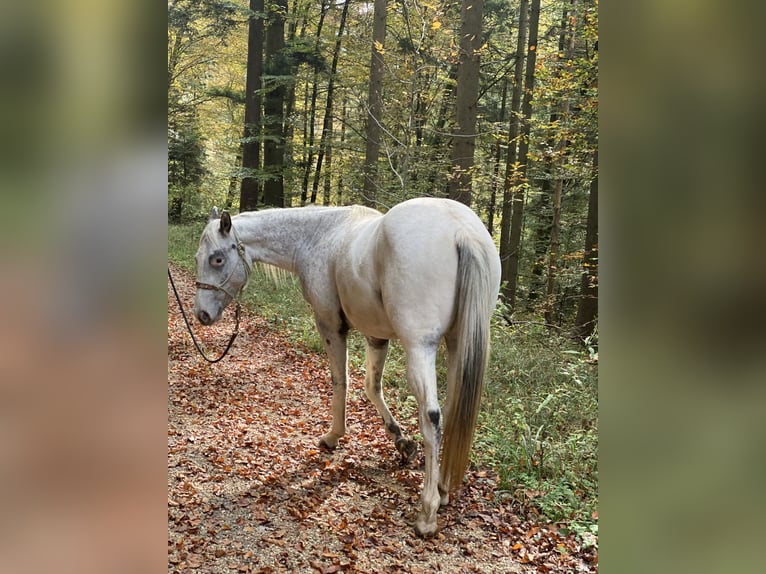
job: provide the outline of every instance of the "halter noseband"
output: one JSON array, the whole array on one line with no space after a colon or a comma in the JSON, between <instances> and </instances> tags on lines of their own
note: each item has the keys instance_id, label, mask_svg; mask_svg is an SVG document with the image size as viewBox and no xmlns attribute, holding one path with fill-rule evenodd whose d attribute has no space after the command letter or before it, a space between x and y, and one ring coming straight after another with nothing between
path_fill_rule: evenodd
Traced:
<instances>
[{"instance_id":1,"label":"halter noseband","mask_svg":"<svg viewBox=\"0 0 766 574\"><path fill-rule=\"evenodd\" d=\"M197 281L195 283L197 288L217 291L221 291L230 296L233 300L237 300L242 291L247 284L249 280L251 269L247 262L245 255L245 246L240 240L232 226L231 230L236 242L236 247L239 258L243 265L245 273L245 281L234 295L226 287L226 286L238 266L234 266L229 274L220 285L214 285Z\"/></svg>"}]
</instances>

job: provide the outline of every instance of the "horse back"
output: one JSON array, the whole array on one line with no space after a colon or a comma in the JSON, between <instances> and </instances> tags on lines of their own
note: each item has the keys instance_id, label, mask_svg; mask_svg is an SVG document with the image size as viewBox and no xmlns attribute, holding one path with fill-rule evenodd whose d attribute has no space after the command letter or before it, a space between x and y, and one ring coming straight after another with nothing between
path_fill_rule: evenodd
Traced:
<instances>
[{"instance_id":1,"label":"horse back","mask_svg":"<svg viewBox=\"0 0 766 574\"><path fill-rule=\"evenodd\" d=\"M398 338L403 340L440 339L449 329L454 318L458 265L458 241L469 241L477 249L485 251L489 260L497 259L496 249L488 233L475 213L464 205L447 199L419 198L398 204L382 217L371 222L346 251L350 260L348 265L343 266L345 287L341 285L340 292L346 291L343 304L351 307L350 312L362 325L356 327L363 333L380 325L384 327L377 332L365 333L381 338ZM493 266L487 271L499 279L499 260L496 271ZM349 288L348 280L355 285Z\"/></svg>"}]
</instances>

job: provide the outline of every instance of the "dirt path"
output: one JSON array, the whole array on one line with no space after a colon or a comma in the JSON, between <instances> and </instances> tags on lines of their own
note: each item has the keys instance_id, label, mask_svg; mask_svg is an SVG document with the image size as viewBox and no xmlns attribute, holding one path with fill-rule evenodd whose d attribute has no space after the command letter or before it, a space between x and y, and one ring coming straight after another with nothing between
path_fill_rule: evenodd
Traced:
<instances>
[{"instance_id":1,"label":"dirt path","mask_svg":"<svg viewBox=\"0 0 766 574\"><path fill-rule=\"evenodd\" d=\"M169 287L168 298L168 572L196 571L214 574L241 572L413 572L596 572L591 555L581 551L573 537L561 537L553 527L542 527L515 517L509 505L495 500L495 481L488 472L470 470L465 488L453 503L439 512L440 533L432 540L417 539L412 528L423 475L419 458L406 467L383 431L373 406L364 397L360 376L354 376L349 388L348 417L350 432L332 454L317 448L317 441L330 425L330 379L324 358L293 345L268 328L261 318L243 313L240 335L228 357L212 367L196 355ZM224 345L232 328L231 311L227 309L228 320L212 328L196 330L214 353ZM193 281L189 274L173 266L174 276L187 309L193 304Z\"/></svg>"}]
</instances>

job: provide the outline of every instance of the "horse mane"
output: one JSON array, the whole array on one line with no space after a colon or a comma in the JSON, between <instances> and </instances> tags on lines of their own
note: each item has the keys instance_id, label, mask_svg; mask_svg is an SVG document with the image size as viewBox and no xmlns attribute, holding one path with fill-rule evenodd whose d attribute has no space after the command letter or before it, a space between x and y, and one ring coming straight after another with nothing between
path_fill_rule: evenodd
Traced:
<instances>
[{"instance_id":1,"label":"horse mane","mask_svg":"<svg viewBox=\"0 0 766 574\"><path fill-rule=\"evenodd\" d=\"M294 277L290 272L275 266L260 262L254 262L253 271L262 277L267 277L275 287L282 287Z\"/></svg>"}]
</instances>

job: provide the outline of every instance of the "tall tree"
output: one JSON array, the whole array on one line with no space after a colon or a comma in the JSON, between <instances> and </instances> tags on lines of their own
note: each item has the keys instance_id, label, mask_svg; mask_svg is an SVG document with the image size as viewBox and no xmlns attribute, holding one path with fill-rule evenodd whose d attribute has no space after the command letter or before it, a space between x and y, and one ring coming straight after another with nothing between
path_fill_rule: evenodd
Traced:
<instances>
[{"instance_id":1,"label":"tall tree","mask_svg":"<svg viewBox=\"0 0 766 574\"><path fill-rule=\"evenodd\" d=\"M380 152L382 131L383 87L384 59L387 12L387 0L374 0L373 9L373 29L366 124L365 129L366 138L364 167L363 198L365 205L376 207L377 190L378 186L377 175L377 165Z\"/></svg>"},{"instance_id":2,"label":"tall tree","mask_svg":"<svg viewBox=\"0 0 766 574\"><path fill-rule=\"evenodd\" d=\"M480 54L482 43L482 24L484 5L484 0L462 0L460 39L460 51L457 75L456 100L456 111L457 131L453 139L452 156L452 170L449 182L448 196L467 205L471 205L472 195L471 184L473 171L476 134L477 104L479 88Z\"/></svg>"},{"instance_id":3,"label":"tall tree","mask_svg":"<svg viewBox=\"0 0 766 574\"><path fill-rule=\"evenodd\" d=\"M523 89L523 82L525 55L525 48L528 26L529 0L521 0L519 10L518 30L510 115L510 122L507 140L508 150L507 149L501 216L500 252L501 262L501 278L503 286L503 294L506 300L509 296L507 286L510 279L510 234L513 204L513 190L511 186L511 176L515 168L518 156L518 139L521 129L521 104Z\"/></svg>"},{"instance_id":4,"label":"tall tree","mask_svg":"<svg viewBox=\"0 0 766 574\"><path fill-rule=\"evenodd\" d=\"M584 339L591 335L595 329L598 306L598 170L598 149L593 152L593 178L590 186L583 268L581 279L581 296L575 321L575 331L577 336Z\"/></svg>"},{"instance_id":5,"label":"tall tree","mask_svg":"<svg viewBox=\"0 0 766 574\"><path fill-rule=\"evenodd\" d=\"M260 191L260 180L258 173L261 167L261 79L263 64L263 51L264 29L263 22L264 0L250 0L249 6L251 11L248 30L248 51L246 73L245 118L244 136L242 147L242 162L243 172L240 191L240 211L252 210L256 209Z\"/></svg>"},{"instance_id":6,"label":"tall tree","mask_svg":"<svg viewBox=\"0 0 766 574\"><path fill-rule=\"evenodd\" d=\"M490 234L494 235L497 195L497 191L502 153L501 137L497 137L494 146L493 174L490 192L490 200L487 212L487 228ZM501 99L501 105L499 121L501 123L505 121L506 109L507 104L508 78L506 77L503 83L503 87Z\"/></svg>"},{"instance_id":7,"label":"tall tree","mask_svg":"<svg viewBox=\"0 0 766 574\"><path fill-rule=\"evenodd\" d=\"M512 211L507 258L504 262L507 266L506 272L507 282L504 287L503 293L510 309L514 311L518 278L518 271L521 252L521 234L524 221L524 205L526 196L528 156L531 127L532 107L532 98L534 86L540 10L540 0L531 0L529 24L529 37L525 70L524 93L521 109L521 113L523 120L521 136L518 149L518 160L512 167L510 179L506 184L512 189Z\"/></svg>"},{"instance_id":8,"label":"tall tree","mask_svg":"<svg viewBox=\"0 0 766 574\"><path fill-rule=\"evenodd\" d=\"M315 173L312 186L311 203L315 203L317 197L323 161L327 153L328 163L331 157L329 139L332 128L333 100L334 95L335 79L346 20L350 0L345 0L341 13L339 25L328 82L325 110Z\"/></svg>"},{"instance_id":9,"label":"tall tree","mask_svg":"<svg viewBox=\"0 0 766 574\"><path fill-rule=\"evenodd\" d=\"M548 257L546 291L545 320L548 325L554 325L554 303L553 298L556 286L557 269L560 246L561 218L561 204L563 192L565 155L569 137L565 128L554 148L554 176L552 207L551 233ZM566 23L562 35L566 38L561 65L565 66L573 57L575 42L575 23L574 0L569 0L569 6L564 8L564 17L562 21ZM559 117L566 125L569 120L571 101L571 94L563 92L561 100Z\"/></svg>"},{"instance_id":10,"label":"tall tree","mask_svg":"<svg viewBox=\"0 0 766 574\"><path fill-rule=\"evenodd\" d=\"M303 183L301 187L301 206L305 205L307 198L310 175L313 167L314 159L315 137L316 113L320 79L320 66L316 65L313 68L313 84L311 92L310 107L306 114L307 129L308 135L305 144L307 156L305 160L303 179ZM315 40L315 50L319 52L321 40L321 35L325 18L331 4L328 0L322 0L319 20L316 31ZM314 203L315 199L311 201Z\"/></svg>"},{"instance_id":11,"label":"tall tree","mask_svg":"<svg viewBox=\"0 0 766 574\"><path fill-rule=\"evenodd\" d=\"M274 0L269 9L269 20L265 38L265 70L268 80L264 102L264 167L265 177L263 193L263 202L267 205L283 207L285 203L284 192L284 104L286 92L285 77L290 75L289 66L284 53L285 43L285 16L287 12L287 0Z\"/></svg>"}]
</instances>

